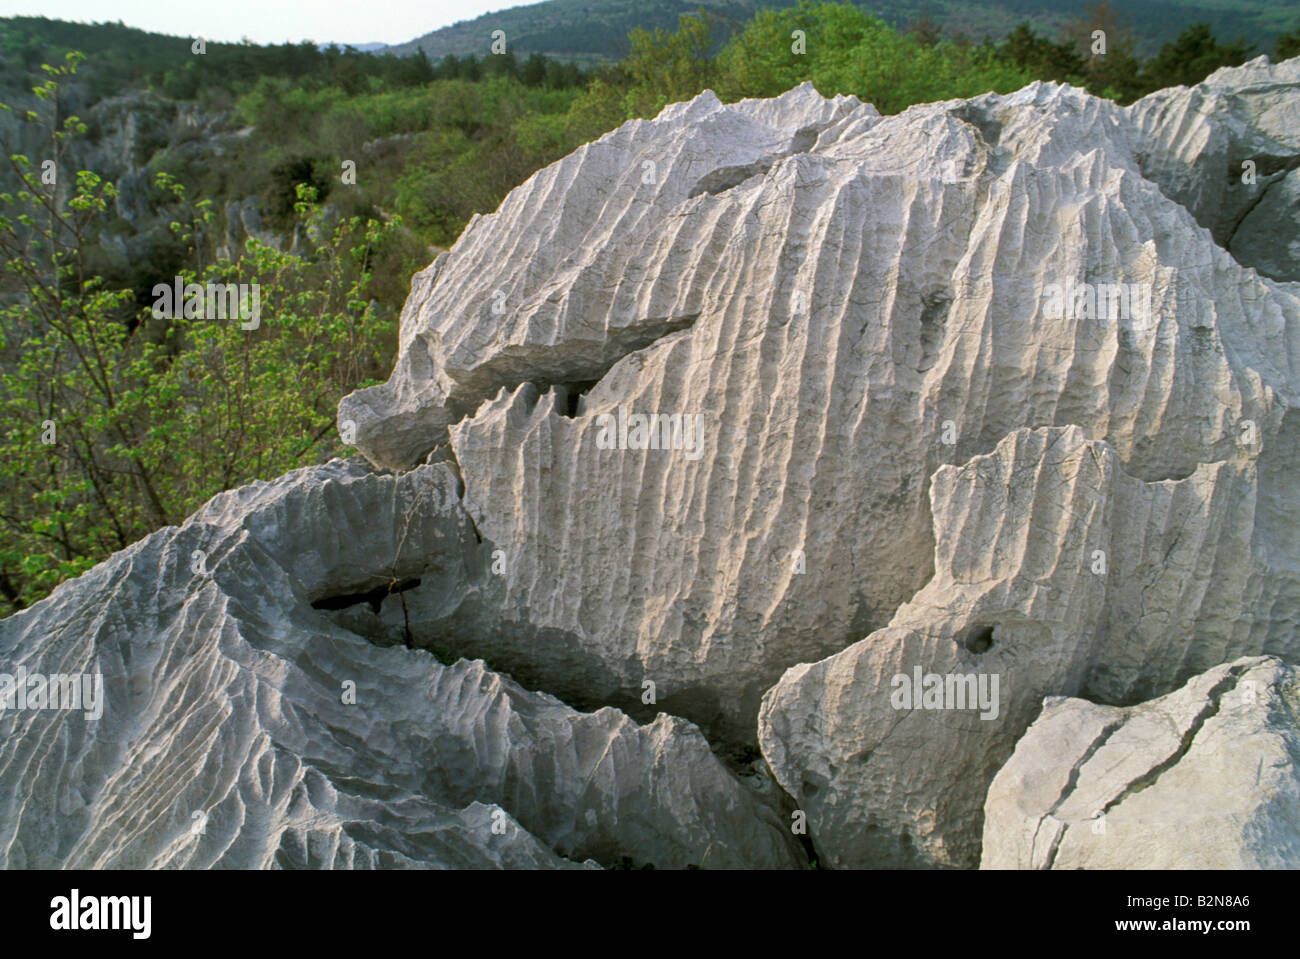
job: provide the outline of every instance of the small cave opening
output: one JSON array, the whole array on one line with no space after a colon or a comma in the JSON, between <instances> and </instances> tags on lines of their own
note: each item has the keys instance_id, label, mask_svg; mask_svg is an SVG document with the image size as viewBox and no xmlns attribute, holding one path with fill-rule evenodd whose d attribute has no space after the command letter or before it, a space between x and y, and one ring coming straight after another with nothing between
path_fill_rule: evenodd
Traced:
<instances>
[{"instance_id":1,"label":"small cave opening","mask_svg":"<svg viewBox=\"0 0 1300 959\"><path fill-rule=\"evenodd\" d=\"M962 632L957 640L962 647L971 653L980 654L987 652L994 645L995 631L995 624L974 624Z\"/></svg>"},{"instance_id":2,"label":"small cave opening","mask_svg":"<svg viewBox=\"0 0 1300 959\"><path fill-rule=\"evenodd\" d=\"M562 390L561 402L557 404L557 411L566 418L576 418L578 415L581 397L588 393L600 380L591 380L578 382L554 384L555 388Z\"/></svg>"}]
</instances>

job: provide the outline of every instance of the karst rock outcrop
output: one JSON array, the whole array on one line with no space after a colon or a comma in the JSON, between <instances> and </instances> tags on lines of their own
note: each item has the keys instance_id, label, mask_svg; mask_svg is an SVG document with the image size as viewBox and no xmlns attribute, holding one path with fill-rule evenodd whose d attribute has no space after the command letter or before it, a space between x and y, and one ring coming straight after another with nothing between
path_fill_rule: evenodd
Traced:
<instances>
[{"instance_id":1,"label":"karst rock outcrop","mask_svg":"<svg viewBox=\"0 0 1300 959\"><path fill-rule=\"evenodd\" d=\"M342 400L338 427L360 455L219 495L180 527L160 531L0 624L0 667L105 675L105 714L6 710L0 717L1 853L7 866L109 865L800 866L963 867L1042 864L1018 850L1045 788L1015 774L1019 743L1070 765L1070 748L1052 752L1043 699L1073 696L1124 715L1244 656L1300 662L1300 187L1300 63L1258 60L1123 108L1073 87L1039 82L1014 93L917 106L896 116L802 85L775 99L723 104L710 92L613 131L532 176L413 279L391 379ZM1206 774L1197 788L1231 788Z\"/></svg>"},{"instance_id":2,"label":"karst rock outcrop","mask_svg":"<svg viewBox=\"0 0 1300 959\"><path fill-rule=\"evenodd\" d=\"M1078 699L1051 697L989 789L985 815L983 868L1172 868L1229 869L1294 868L1300 853L1300 675L1276 658L1262 656L1217 666L1163 697L1128 708L1102 706Z\"/></svg>"},{"instance_id":3,"label":"karst rock outcrop","mask_svg":"<svg viewBox=\"0 0 1300 959\"><path fill-rule=\"evenodd\" d=\"M0 653L7 671L46 675L100 672L104 687L102 715L34 709L4 711L0 768L0 865L12 868L305 867L542 867L623 862L682 867L697 864L791 866L804 857L779 815L774 790L746 784L723 767L696 726L665 714L642 726L611 707L584 714L466 659L444 666L429 652L362 636L330 621L341 587L365 594L374 588L372 558L386 557L379 593L400 610L402 593L387 593L386 585L418 568L420 588L456 596L481 556L449 470L440 464L391 477L338 460L217 496L179 528L163 529L58 590L44 602L0 623Z\"/></svg>"}]
</instances>

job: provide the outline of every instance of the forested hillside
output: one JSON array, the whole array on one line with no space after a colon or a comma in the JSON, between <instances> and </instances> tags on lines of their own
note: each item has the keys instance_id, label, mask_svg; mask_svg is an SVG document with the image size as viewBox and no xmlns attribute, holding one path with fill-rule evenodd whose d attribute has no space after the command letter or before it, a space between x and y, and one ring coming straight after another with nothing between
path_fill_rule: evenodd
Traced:
<instances>
[{"instance_id":1,"label":"forested hillside","mask_svg":"<svg viewBox=\"0 0 1300 959\"><path fill-rule=\"evenodd\" d=\"M488 50L493 30L502 30L519 53L541 52L550 56L596 62L621 59L630 50L626 34L633 29L673 28L679 15L706 13L714 19L720 37L731 38L759 9L779 9L797 4L787 0L546 0L540 3L512 7L444 27L388 49L401 55L421 49L430 57L480 55ZM1149 57L1193 22L1205 22L1216 35L1230 39L1241 38L1267 53L1276 35L1300 28L1300 5L1257 0L1128 0L1118 5L1136 33L1138 54ZM897 29L920 23L934 24L951 36L963 35L976 41L1003 36L1023 21L1042 34L1057 35L1076 16L1080 5L1072 0L872 0L854 5Z\"/></svg>"}]
</instances>

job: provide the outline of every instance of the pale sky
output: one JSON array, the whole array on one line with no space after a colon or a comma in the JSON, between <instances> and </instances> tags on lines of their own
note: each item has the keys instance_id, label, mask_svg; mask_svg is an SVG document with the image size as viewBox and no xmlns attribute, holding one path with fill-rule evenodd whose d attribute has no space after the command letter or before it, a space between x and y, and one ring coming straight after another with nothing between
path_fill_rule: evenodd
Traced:
<instances>
[{"instance_id":1,"label":"pale sky","mask_svg":"<svg viewBox=\"0 0 1300 959\"><path fill-rule=\"evenodd\" d=\"M359 44L374 42L401 43L456 21L472 19L484 13L521 5L531 0L204 0L0 0L0 16L29 15L84 22L122 21L126 25L160 33L238 43L244 36L257 43L298 42L304 40Z\"/></svg>"}]
</instances>

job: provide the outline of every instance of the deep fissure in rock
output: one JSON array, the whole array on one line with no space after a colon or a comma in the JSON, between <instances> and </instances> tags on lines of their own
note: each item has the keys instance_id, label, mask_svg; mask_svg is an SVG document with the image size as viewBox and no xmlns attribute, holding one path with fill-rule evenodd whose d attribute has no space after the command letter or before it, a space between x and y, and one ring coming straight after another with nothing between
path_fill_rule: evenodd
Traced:
<instances>
[{"instance_id":1,"label":"deep fissure in rock","mask_svg":"<svg viewBox=\"0 0 1300 959\"><path fill-rule=\"evenodd\" d=\"M332 611L341 610L364 603L369 605L373 612L378 613L383 601L390 595L396 595L419 586L421 581L418 577L404 580L393 579L369 589L357 589L333 594L311 601L312 609Z\"/></svg>"}]
</instances>

